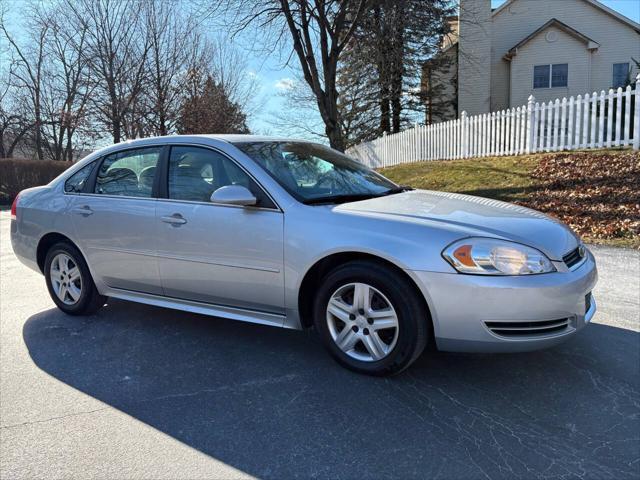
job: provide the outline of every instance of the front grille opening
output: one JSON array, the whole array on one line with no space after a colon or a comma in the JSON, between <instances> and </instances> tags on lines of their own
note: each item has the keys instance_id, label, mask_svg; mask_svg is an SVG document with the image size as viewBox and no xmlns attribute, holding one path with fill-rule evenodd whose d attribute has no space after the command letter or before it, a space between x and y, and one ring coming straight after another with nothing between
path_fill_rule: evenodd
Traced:
<instances>
[{"instance_id":1,"label":"front grille opening","mask_svg":"<svg viewBox=\"0 0 640 480\"><path fill-rule=\"evenodd\" d=\"M563 256L563 260L569 269L570 268L578 264L584 257L584 252L583 247L580 246Z\"/></svg>"},{"instance_id":2,"label":"front grille opening","mask_svg":"<svg viewBox=\"0 0 640 480\"><path fill-rule=\"evenodd\" d=\"M493 333L500 336L513 338L526 337L537 337L558 334L570 329L570 318L563 318L563 319L539 321L521 322L484 322L488 329Z\"/></svg>"}]
</instances>

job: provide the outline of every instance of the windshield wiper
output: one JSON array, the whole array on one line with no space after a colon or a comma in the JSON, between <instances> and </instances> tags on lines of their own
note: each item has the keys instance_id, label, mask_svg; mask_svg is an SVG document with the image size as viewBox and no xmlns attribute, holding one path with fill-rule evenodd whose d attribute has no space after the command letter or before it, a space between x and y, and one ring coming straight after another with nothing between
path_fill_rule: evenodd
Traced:
<instances>
[{"instance_id":1,"label":"windshield wiper","mask_svg":"<svg viewBox=\"0 0 640 480\"><path fill-rule=\"evenodd\" d=\"M369 193L365 193L361 194L344 194L330 195L326 196L306 199L302 202L307 205L320 204L332 204L343 203L368 199L377 197L380 195Z\"/></svg>"},{"instance_id":2,"label":"windshield wiper","mask_svg":"<svg viewBox=\"0 0 640 480\"><path fill-rule=\"evenodd\" d=\"M408 186L398 186L379 193L368 193L346 194L339 194L313 198L304 200L303 203L308 205L317 204L330 204L345 203L349 202L381 197L413 190L413 188Z\"/></svg>"},{"instance_id":3,"label":"windshield wiper","mask_svg":"<svg viewBox=\"0 0 640 480\"><path fill-rule=\"evenodd\" d=\"M381 194L383 196L389 195L406 192L406 191L410 191L415 190L413 187L401 185L401 186L396 187L389 189Z\"/></svg>"}]
</instances>

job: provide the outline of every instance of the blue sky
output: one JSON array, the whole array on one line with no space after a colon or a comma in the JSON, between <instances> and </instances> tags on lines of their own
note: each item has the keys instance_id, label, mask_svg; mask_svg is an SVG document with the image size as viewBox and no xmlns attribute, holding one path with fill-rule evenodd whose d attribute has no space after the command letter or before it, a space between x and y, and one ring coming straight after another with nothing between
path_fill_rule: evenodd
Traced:
<instances>
[{"instance_id":1,"label":"blue sky","mask_svg":"<svg viewBox=\"0 0 640 480\"><path fill-rule=\"evenodd\" d=\"M272 113L285 108L281 93L295 75L290 69L284 68L275 60L267 59L265 60L254 60L250 62L253 72L257 74L261 84L261 95L264 95L264 106L258 114L251 120L251 128L257 133L277 133L277 127L272 126ZM633 20L640 23L640 0L599 0L604 4ZM492 7L496 7L502 4L505 0L492 0ZM292 65L296 66L297 58L292 59ZM559 3L563 0L557 0Z\"/></svg>"},{"instance_id":2,"label":"blue sky","mask_svg":"<svg viewBox=\"0 0 640 480\"><path fill-rule=\"evenodd\" d=\"M255 93L260 106L250 119L249 125L252 132L260 134L288 134L293 132L283 131L273 124L275 113L284 111L287 107L282 94L290 87L296 75L295 70L284 65L282 60L276 55L257 55L253 49L245 47L241 52L246 55L248 69L247 75L256 80L257 87ZM599 0L604 4L635 21L640 23L640 0ZM9 6L8 18L16 27L22 19L20 8L26 4L21 0L0 0ZM316 111L309 111L308 116L311 122L321 128L321 123ZM251 44L255 39L239 39L238 48L242 49L241 43ZM492 0L492 6L496 7L502 4L506 0ZM297 57L290 60L293 67L297 67ZM559 4L564 0L557 0Z\"/></svg>"}]
</instances>

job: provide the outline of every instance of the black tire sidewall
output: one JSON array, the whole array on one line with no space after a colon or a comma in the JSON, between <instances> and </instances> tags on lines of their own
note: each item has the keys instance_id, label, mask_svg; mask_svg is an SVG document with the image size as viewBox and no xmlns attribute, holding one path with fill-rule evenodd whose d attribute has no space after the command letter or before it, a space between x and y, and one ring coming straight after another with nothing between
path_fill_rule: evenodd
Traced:
<instances>
[{"instance_id":1,"label":"black tire sidewall","mask_svg":"<svg viewBox=\"0 0 640 480\"><path fill-rule=\"evenodd\" d=\"M324 277L320 285L314 304L314 324L325 346L333 357L340 363L351 370L372 375L386 375L398 373L408 367L419 355L424 350L427 340L429 316L413 285L400 274L374 262L354 262L337 268ZM330 297L338 288L347 284L358 282L369 284L384 294L391 303L398 317L399 326L398 339L392 351L384 358L378 361L370 362L361 361L348 356L335 343L330 333L326 319L326 307Z\"/></svg>"},{"instance_id":2,"label":"black tire sidewall","mask_svg":"<svg viewBox=\"0 0 640 480\"><path fill-rule=\"evenodd\" d=\"M48 291L53 301L59 309L71 315L81 315L86 313L93 308L97 291L86 263L82 255L78 249L69 243L63 242L54 245L47 253L44 268L45 279ZM68 305L61 301L56 294L53 288L50 275L51 265L53 259L57 255L62 253L68 255L73 261L79 269L81 277L82 285L81 293L79 301L72 305Z\"/></svg>"}]
</instances>

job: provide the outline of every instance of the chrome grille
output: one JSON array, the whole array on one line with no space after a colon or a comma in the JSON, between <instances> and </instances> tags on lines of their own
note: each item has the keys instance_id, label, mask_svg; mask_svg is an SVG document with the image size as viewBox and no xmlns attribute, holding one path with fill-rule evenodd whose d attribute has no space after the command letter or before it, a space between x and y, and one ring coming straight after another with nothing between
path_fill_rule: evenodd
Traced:
<instances>
[{"instance_id":1,"label":"chrome grille","mask_svg":"<svg viewBox=\"0 0 640 480\"><path fill-rule=\"evenodd\" d=\"M484 322L488 329L493 333L500 336L515 338L520 337L543 336L553 334L561 333L570 327L570 318L564 318L562 319L541 321L519 322Z\"/></svg>"}]
</instances>

